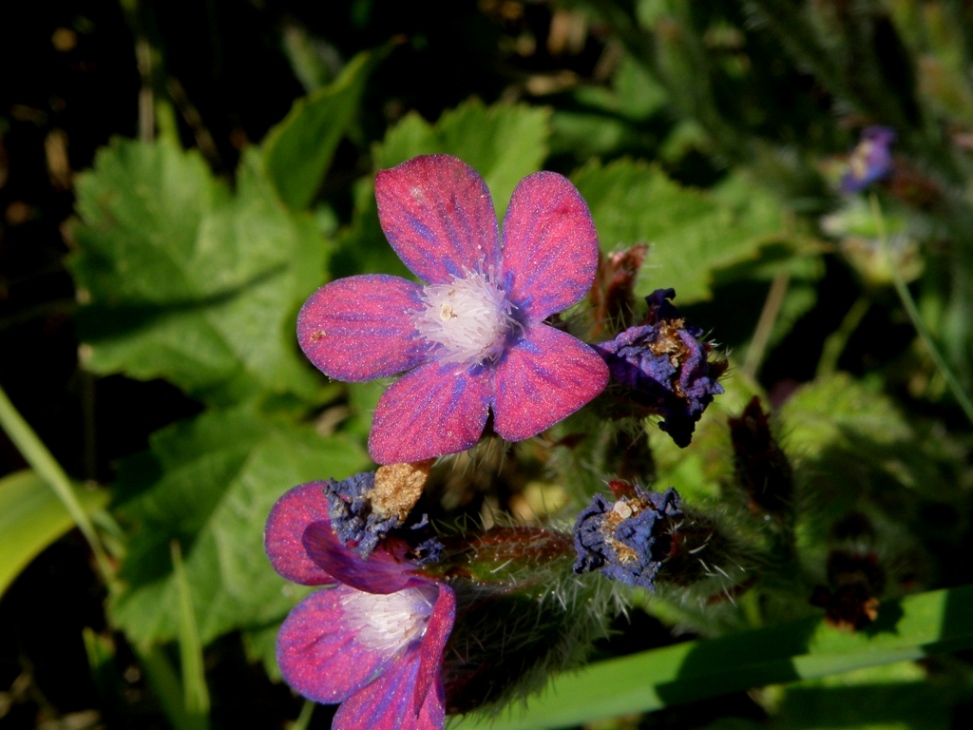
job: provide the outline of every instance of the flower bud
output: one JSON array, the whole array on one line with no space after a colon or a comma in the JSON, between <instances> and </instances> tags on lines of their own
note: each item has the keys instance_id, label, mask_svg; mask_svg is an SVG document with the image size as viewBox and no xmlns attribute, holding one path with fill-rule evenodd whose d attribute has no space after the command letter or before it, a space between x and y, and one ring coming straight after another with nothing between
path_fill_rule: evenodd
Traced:
<instances>
[{"instance_id":1,"label":"flower bud","mask_svg":"<svg viewBox=\"0 0 973 730\"><path fill-rule=\"evenodd\" d=\"M759 399L756 395L748 404L739 418L729 418L728 422L734 453L734 471L737 484L741 486L749 498L750 509L755 514L765 513L780 518L792 513L794 488L792 468L789 461L770 430L769 415L762 410Z\"/></svg>"}]
</instances>

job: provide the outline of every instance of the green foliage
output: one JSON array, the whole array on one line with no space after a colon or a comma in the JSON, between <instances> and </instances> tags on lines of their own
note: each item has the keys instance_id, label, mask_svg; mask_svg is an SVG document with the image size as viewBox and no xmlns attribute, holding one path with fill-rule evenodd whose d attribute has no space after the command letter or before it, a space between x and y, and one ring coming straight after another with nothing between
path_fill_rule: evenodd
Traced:
<instances>
[{"instance_id":1,"label":"green foliage","mask_svg":"<svg viewBox=\"0 0 973 730\"><path fill-rule=\"evenodd\" d=\"M80 333L89 346L86 367L97 373L121 372L139 379L164 377L196 397L222 404L264 393L291 394L313 399L320 384L307 368L294 343L293 320L299 305L323 279L327 248L307 215L288 213L261 172L259 154L250 150L242 162L234 195L212 177L198 153L185 153L163 142L150 145L118 140L99 154L95 167L78 181L78 205L81 221L72 232L80 250L69 263L88 304L78 314Z\"/></svg>"},{"instance_id":2,"label":"green foliage","mask_svg":"<svg viewBox=\"0 0 973 730\"><path fill-rule=\"evenodd\" d=\"M525 710L512 712L493 723L494 730L521 730L565 727L597 719L647 711L772 682L790 681L844 673L860 668L917 659L973 645L972 588L968 587L921 594L883 605L883 615L869 632L850 633L830 627L821 619L811 618L704 642L687 642L590 665L585 671L555 679L541 696L533 698ZM473 722L462 722L455 727L472 727Z\"/></svg>"},{"instance_id":3,"label":"green foliage","mask_svg":"<svg viewBox=\"0 0 973 730\"><path fill-rule=\"evenodd\" d=\"M171 546L172 564L178 599L179 626L178 637L180 652L180 662L184 692L184 706L194 725L201 730L208 730L209 724L210 698L205 676L203 650L196 622L191 593L182 558L181 549L178 541L172 541Z\"/></svg>"},{"instance_id":4,"label":"green foliage","mask_svg":"<svg viewBox=\"0 0 973 730\"><path fill-rule=\"evenodd\" d=\"M551 151L553 156L565 155L577 160L586 160L598 155L617 154L618 150L650 154L660 141L648 123L665 109L666 92L653 77L639 64L628 56L621 60L612 80L611 88L592 85L581 86L571 93L573 104L567 108L556 108L551 117L552 134Z\"/></svg>"},{"instance_id":5,"label":"green foliage","mask_svg":"<svg viewBox=\"0 0 973 730\"><path fill-rule=\"evenodd\" d=\"M927 671L912 661L857 670L844 675L837 675L796 683L781 689L781 697L776 715L780 724L796 728L853 726L873 730L892 730L900 728L928 728L932 730L945 730L951 726L952 706L963 691L954 680L931 681Z\"/></svg>"},{"instance_id":6,"label":"green foliage","mask_svg":"<svg viewBox=\"0 0 973 730\"><path fill-rule=\"evenodd\" d=\"M593 162L575 173L574 181L589 205L598 231L602 250L608 252L646 242L650 248L637 285L637 293L644 296L661 287L676 288L679 305L707 299L711 296L713 271L757 257L760 246L785 237L783 210L770 194L755 192L750 200L725 202L710 194L682 187L670 180L659 168L640 162L625 160L603 166Z\"/></svg>"},{"instance_id":7,"label":"green foliage","mask_svg":"<svg viewBox=\"0 0 973 730\"><path fill-rule=\"evenodd\" d=\"M311 428L268 419L247 410L211 411L196 419L167 428L153 436L151 451L123 463L117 488L121 498L117 511L124 523L134 527L121 572L125 587L113 602L112 617L136 641L163 641L177 637L180 618L178 582L171 569L170 542L177 540L184 556L185 574L201 642L206 643L233 629L266 625L281 620L299 596L297 589L276 575L263 555L262 528L272 505L289 487L317 479L343 478L366 467L369 462L360 445L338 436L321 438Z\"/></svg>"},{"instance_id":8,"label":"green foliage","mask_svg":"<svg viewBox=\"0 0 973 730\"><path fill-rule=\"evenodd\" d=\"M284 203L294 210L304 210L312 200L332 160L335 150L357 114L369 74L384 54L361 53L350 62L333 84L297 101L288 116L270 132L264 143L263 159L269 180Z\"/></svg>"},{"instance_id":9,"label":"green foliage","mask_svg":"<svg viewBox=\"0 0 973 730\"><path fill-rule=\"evenodd\" d=\"M529 490L551 495L568 527L584 502L619 474L654 489L678 488L688 513L713 519L733 561L711 563L709 541L698 549L708 594L674 582L634 595L592 573L597 600L586 600L573 573L565 589L539 573L527 599L551 614L531 637L539 655L553 649L578 662L609 617L608 597L637 606L663 626L701 638L617 659L617 642L585 673L554 678L547 693L497 723L496 728L569 726L624 713L650 712L764 685L749 697L766 719L722 718L716 727L947 727L973 676L966 655L916 663L935 654L973 648L970 548L973 439L962 410L973 387L973 135L973 9L960 2L884 0L857 3L659 0L561 0L557 3L445 3L435 16L413 9L423 29L372 51L354 48L359 38L388 38L398 20L370 1L332 15L321 36L271 2L237 10L267 23L240 42L290 60L253 102L264 118L167 77L171 49L185 47L184 23L155 23L153 3L126 4L142 91L124 107L139 111L140 141L114 139L91 160L84 157L113 133L131 134L131 119L86 138L64 109L65 89L42 89L51 107L20 99L0 115L0 254L0 336L4 379L39 349L18 330L35 325L94 375L163 380L199 405L199 415L180 423L188 402L142 404L125 439L103 423L123 409L86 373L17 394L43 435L61 428L50 449L108 482L102 490L78 488L0 390L0 424L31 470L0 477L0 593L40 551L78 525L100 572L85 587L108 598L106 629L85 631L92 671L118 702L130 646L154 695L137 720L154 726L160 712L179 730L208 724L211 682L214 727L233 704L219 695L235 642L276 681L275 640L280 621L306 591L277 577L264 555L262 533L270 506L293 485L369 469L365 447L377 401L389 382L325 383L296 347L295 315L315 288L336 277L379 272L411 277L381 233L374 198L374 172L423 154L456 154L485 177L501 220L517 182L544 167L571 175L590 206L604 253L648 243L634 295L672 286L678 307L730 359L722 393L706 411L688 448L678 448L656 423L603 398L538 438L506 450L495 437L470 455L440 460L420 504L435 525L507 524L548 510ZM729 426L758 395L794 478L778 511L765 511L744 485ZM861 128L890 125L896 133L893 172L863 195L838 190ZM38 302L64 241L34 256L35 231L57 231L73 184L77 216L65 228L78 303L72 329L58 327L66 300ZM498 623L489 603L456 628L453 649L495 661L512 625L535 621L530 606L513 601L508 623ZM833 630L808 598L845 589L849 609L878 609L878 620L855 632ZM24 129L34 125L54 195L35 201L22 182ZM96 67L81 58L98 38L80 15L53 43L88 78ZM222 10L209 17L213 56L196 62L222 84L231 77L219 33ZM564 317L571 331L584 332L592 298ZM513 651L497 661L512 674L532 663ZM448 67L467 99L427 72ZM276 725L297 716L296 706L281 710ZM23 275L22 257L45 263ZM835 574L835 555L853 565ZM297 79L311 92L294 100ZM311 721L308 704L295 727Z\"/></svg>"},{"instance_id":10,"label":"green foliage","mask_svg":"<svg viewBox=\"0 0 973 730\"><path fill-rule=\"evenodd\" d=\"M36 555L75 525L72 516L50 486L32 471L25 470L11 474L0 479L0 596ZM88 514L107 505L108 492L104 490L85 490L76 488L74 492L79 504Z\"/></svg>"},{"instance_id":11,"label":"green foliage","mask_svg":"<svg viewBox=\"0 0 973 730\"><path fill-rule=\"evenodd\" d=\"M929 445L888 398L844 374L839 374L831 378L821 379L799 390L782 410L781 417L787 425L785 441L795 461L808 465L809 478L832 485L827 495L818 495L827 504L847 504L856 498L905 499L905 493L890 490L906 490L916 495L937 495L945 500L957 493L952 475L942 470L940 453L934 445Z\"/></svg>"}]
</instances>

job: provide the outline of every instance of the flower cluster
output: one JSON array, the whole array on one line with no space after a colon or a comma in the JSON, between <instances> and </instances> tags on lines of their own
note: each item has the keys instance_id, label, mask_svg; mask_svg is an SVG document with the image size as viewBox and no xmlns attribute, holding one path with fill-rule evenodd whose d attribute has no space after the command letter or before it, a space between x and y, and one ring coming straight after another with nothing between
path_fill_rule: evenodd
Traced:
<instances>
[{"instance_id":1,"label":"flower cluster","mask_svg":"<svg viewBox=\"0 0 973 730\"><path fill-rule=\"evenodd\" d=\"M473 169L452 156L420 156L376 175L379 221L393 249L420 282L373 273L332 281L309 297L298 318L298 341L311 362L332 378L356 382L402 374L380 398L368 440L378 470L299 486L282 496L268 518L264 544L273 566L285 579L321 588L294 607L278 634L278 659L284 679L301 695L320 703L341 703L333 722L336 729L429 730L443 728L446 712L463 712L511 698L515 687L540 687L547 671L575 664L607 630L609 617L621 604L609 582L578 575L595 569L626 584L650 588L662 564L679 559L690 543L675 529L683 514L676 491L653 494L631 487L612 506L600 495L579 517L573 542L570 534L538 526L495 525L491 528L432 531L427 515L413 517L435 458L472 448L489 428L508 442L532 438L585 406L613 380L631 391L629 399L666 418L662 425L681 446L689 442L694 424L719 387L720 364L706 362L710 347L669 302L671 289L652 294L645 322L594 348L567 333L558 314L582 300L600 275L594 296L595 333L632 322L635 278L647 251L645 246L601 259L588 207L570 181L549 171L527 176L514 190L501 230L485 182Z\"/></svg>"},{"instance_id":2,"label":"flower cluster","mask_svg":"<svg viewBox=\"0 0 973 730\"><path fill-rule=\"evenodd\" d=\"M650 413L664 415L659 427L668 433L678 446L685 447L690 443L696 423L715 396L725 391L717 381L726 369L726 363L707 360L713 345L702 341L703 330L687 323L678 310L669 300L675 297L674 289L659 289L647 297L648 311L642 324L626 329L613 339L596 346L609 367L612 382L624 388L623 397L636 407Z\"/></svg>"}]
</instances>

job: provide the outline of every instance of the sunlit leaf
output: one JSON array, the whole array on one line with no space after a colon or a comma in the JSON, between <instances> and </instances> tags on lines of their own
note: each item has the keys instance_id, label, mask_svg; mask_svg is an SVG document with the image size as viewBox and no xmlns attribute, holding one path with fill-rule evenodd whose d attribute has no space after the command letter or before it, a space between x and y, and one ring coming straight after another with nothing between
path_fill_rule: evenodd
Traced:
<instances>
[{"instance_id":1,"label":"sunlit leaf","mask_svg":"<svg viewBox=\"0 0 973 730\"><path fill-rule=\"evenodd\" d=\"M72 517L49 485L32 471L21 471L0 478L0 596L4 592L30 561L46 547L74 526ZM75 494L79 504L88 514L102 507L108 502L108 493L103 490L76 489Z\"/></svg>"},{"instance_id":2,"label":"sunlit leaf","mask_svg":"<svg viewBox=\"0 0 973 730\"><path fill-rule=\"evenodd\" d=\"M748 201L723 200L711 194L681 187L672 181L658 168L642 163L624 160L604 166L594 162L575 173L574 181L590 206L603 251L611 251L646 242L650 247L637 284L637 293L645 295L658 288L675 287L680 305L710 298L715 270L743 261L755 259L761 246L785 235L783 210L770 196L756 192Z\"/></svg>"},{"instance_id":3,"label":"sunlit leaf","mask_svg":"<svg viewBox=\"0 0 973 730\"><path fill-rule=\"evenodd\" d=\"M442 153L455 155L478 171L486 180L498 211L502 214L516 184L525 176L539 169L547 153L549 112L544 109L518 105L500 104L487 107L475 99L447 112L432 126L413 112L388 133L375 155L376 169L392 167L416 155Z\"/></svg>"},{"instance_id":4,"label":"sunlit leaf","mask_svg":"<svg viewBox=\"0 0 973 730\"><path fill-rule=\"evenodd\" d=\"M297 101L285 119L273 128L265 139L263 157L268 177L283 201L292 209L301 210L311 202L332 160L334 152L359 109L361 99L369 74L384 54L361 53L348 63L342 73L331 85Z\"/></svg>"},{"instance_id":5,"label":"sunlit leaf","mask_svg":"<svg viewBox=\"0 0 973 730\"><path fill-rule=\"evenodd\" d=\"M198 154L185 153L169 145L118 141L100 152L94 170L81 176L78 183L78 208L82 221L73 231L80 249L70 263L87 304L78 315L80 335L87 344L85 366L98 374L120 372L139 379L163 377L197 397L218 402L236 401L260 392L293 393L310 399L321 385L296 348L294 330L295 313L304 299L323 280L326 249L309 215L288 213L261 172L257 152L245 154L234 195L213 179Z\"/></svg>"},{"instance_id":6,"label":"sunlit leaf","mask_svg":"<svg viewBox=\"0 0 973 730\"><path fill-rule=\"evenodd\" d=\"M538 730L571 726L602 718L649 711L763 685L839 674L860 668L923 658L937 653L973 648L973 586L931 592L881 604L878 620L866 631L854 633L829 627L822 619L812 617L777 626L710 640L688 642L589 665L578 673L556 677L542 694L530 698L527 708L514 707L494 722L493 730ZM475 715L450 727L474 727Z\"/></svg>"},{"instance_id":7,"label":"sunlit leaf","mask_svg":"<svg viewBox=\"0 0 973 730\"><path fill-rule=\"evenodd\" d=\"M111 607L114 619L134 639L141 641L175 639L179 629L179 595L169 556L171 540L179 541L184 559L185 574L201 640L204 644L221 634L240 627L260 627L280 620L301 596L301 589L276 576L264 554L262 540L264 524L273 503L289 488L315 479L342 478L367 467L369 461L362 448L352 441L338 437L321 438L310 428L267 420L247 411L213 412L163 430L153 437L151 451L122 463L118 487L123 496L118 509L121 520L132 527L131 543L120 573L127 586Z\"/></svg>"}]
</instances>

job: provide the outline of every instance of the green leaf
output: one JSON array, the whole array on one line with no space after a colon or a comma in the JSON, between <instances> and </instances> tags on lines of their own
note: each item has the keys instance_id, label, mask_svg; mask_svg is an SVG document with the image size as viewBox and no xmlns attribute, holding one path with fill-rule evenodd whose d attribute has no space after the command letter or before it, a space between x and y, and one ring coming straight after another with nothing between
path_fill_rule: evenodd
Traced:
<instances>
[{"instance_id":1,"label":"green leaf","mask_svg":"<svg viewBox=\"0 0 973 730\"><path fill-rule=\"evenodd\" d=\"M922 728L926 730L945 730L952 726L951 717L957 701L965 692L963 688L941 676L930 682L929 674L915 662L899 663L856 670L847 674L796 683L786 688L775 716L782 726L790 728L857 728L861 730L905 730L909 728Z\"/></svg>"},{"instance_id":2,"label":"green leaf","mask_svg":"<svg viewBox=\"0 0 973 730\"><path fill-rule=\"evenodd\" d=\"M580 85L570 93L571 102L567 108L555 108L551 118L552 133L551 150L552 155L570 155L574 160L584 161L599 155L617 157L622 150L637 156L654 157L659 145L659 126L647 123L653 116L661 114L667 101L667 95L663 87L649 75L643 65L626 56L621 61L613 77L611 89L598 85Z\"/></svg>"},{"instance_id":3,"label":"green leaf","mask_svg":"<svg viewBox=\"0 0 973 730\"><path fill-rule=\"evenodd\" d=\"M198 717L189 713L185 706L183 689L179 678L168 657L164 647L157 645L141 646L137 643L132 645L149 685L158 699L160 707L174 730L200 730Z\"/></svg>"},{"instance_id":4,"label":"green leaf","mask_svg":"<svg viewBox=\"0 0 973 730\"><path fill-rule=\"evenodd\" d=\"M0 596L37 554L74 526L73 518L49 485L32 471L26 470L11 474L0 479ZM79 505L89 515L107 504L109 494L103 490L98 491L74 488L74 493Z\"/></svg>"},{"instance_id":5,"label":"green leaf","mask_svg":"<svg viewBox=\"0 0 973 730\"><path fill-rule=\"evenodd\" d=\"M920 555L917 542L927 541L936 544L959 539L954 527L930 524L927 511L931 506L950 511L965 509L958 475L963 465L940 443L949 439L946 434L921 435L885 394L874 392L846 374L842 373L805 385L788 400L781 411L784 437L782 444L794 466L801 501L815 507L802 513L801 527L806 544L826 546L833 523L851 512L862 511L870 518L888 570L901 569Z\"/></svg>"},{"instance_id":6,"label":"green leaf","mask_svg":"<svg viewBox=\"0 0 973 730\"><path fill-rule=\"evenodd\" d=\"M205 677L203 649L197 627L190 589L186 575L179 541L173 540L170 544L174 577L177 591L179 614L179 631L178 640L180 652L180 665L183 679L184 703L186 711L200 730L206 730L209 726L210 697Z\"/></svg>"},{"instance_id":7,"label":"green leaf","mask_svg":"<svg viewBox=\"0 0 973 730\"><path fill-rule=\"evenodd\" d=\"M746 200L683 188L667 178L660 169L643 163L622 160L603 167L598 163L589 164L575 174L574 181L591 208L603 251L611 251L644 242L651 246L636 287L638 295L646 295L658 288L675 287L680 305L711 298L714 270L755 258L761 246L785 236L784 211L771 196L754 189Z\"/></svg>"},{"instance_id":8,"label":"green leaf","mask_svg":"<svg viewBox=\"0 0 973 730\"><path fill-rule=\"evenodd\" d=\"M283 202L294 210L302 210L308 206L318 189L329 167L338 144L358 112L368 76L386 53L361 53L350 61L341 74L331 85L297 101L285 119L271 130L265 139L263 157L269 179Z\"/></svg>"},{"instance_id":9,"label":"green leaf","mask_svg":"<svg viewBox=\"0 0 973 730\"><path fill-rule=\"evenodd\" d=\"M937 445L922 437L886 395L869 389L861 382L843 372L830 377L819 379L799 389L782 409L781 416L788 430L783 447L792 450L791 458L802 464L813 463L816 475L826 480L829 474L841 492L836 497L847 506L847 498L841 499L842 494L857 493L877 495L892 485L922 494L935 495L945 498L956 493L955 477L942 473L948 467L949 455L939 453Z\"/></svg>"},{"instance_id":10,"label":"green leaf","mask_svg":"<svg viewBox=\"0 0 973 730\"><path fill-rule=\"evenodd\" d=\"M110 582L114 572L100 538L88 516L64 470L30 426L17 410L0 386L0 427L31 467L36 475L46 483L87 541L103 578Z\"/></svg>"},{"instance_id":11,"label":"green leaf","mask_svg":"<svg viewBox=\"0 0 973 730\"><path fill-rule=\"evenodd\" d=\"M162 641L175 638L179 630L179 593L169 557L171 540L178 540L184 557L185 575L202 644L234 629L266 626L280 620L303 594L303 589L276 576L264 554L262 539L265 520L274 502L290 487L313 480L345 477L366 467L370 462L359 444L338 436L321 438L312 428L280 423L241 409L223 412L208 412L194 420L177 424L153 435L150 451L122 463L117 487L122 500L118 507L120 519L131 526L130 546L119 574L126 587L111 605L114 621L135 641Z\"/></svg>"},{"instance_id":12,"label":"green leaf","mask_svg":"<svg viewBox=\"0 0 973 730\"><path fill-rule=\"evenodd\" d=\"M527 709L515 708L491 724L492 730L537 730L575 725L598 719L653 710L768 684L833 675L865 667L895 663L973 647L973 585L931 592L881 604L878 620L866 631L852 633L832 628L817 616L712 640L687 642L590 665L578 673L556 677L539 697L531 697ZM481 717L475 715L454 724L450 728L471 727Z\"/></svg>"},{"instance_id":13,"label":"green leaf","mask_svg":"<svg viewBox=\"0 0 973 730\"><path fill-rule=\"evenodd\" d=\"M198 398L224 404L262 393L290 393L312 400L322 383L306 365L295 344L294 319L301 303L324 279L326 250L310 215L288 213L261 172L259 153L249 150L241 164L235 196L214 180L197 153L184 153L170 145L117 140L99 153L94 170L79 177L78 208L82 221L73 231L80 251L69 262L83 297L90 302L78 315L79 330L86 347L85 366L97 373L122 372L138 379L165 378Z\"/></svg>"}]
</instances>

